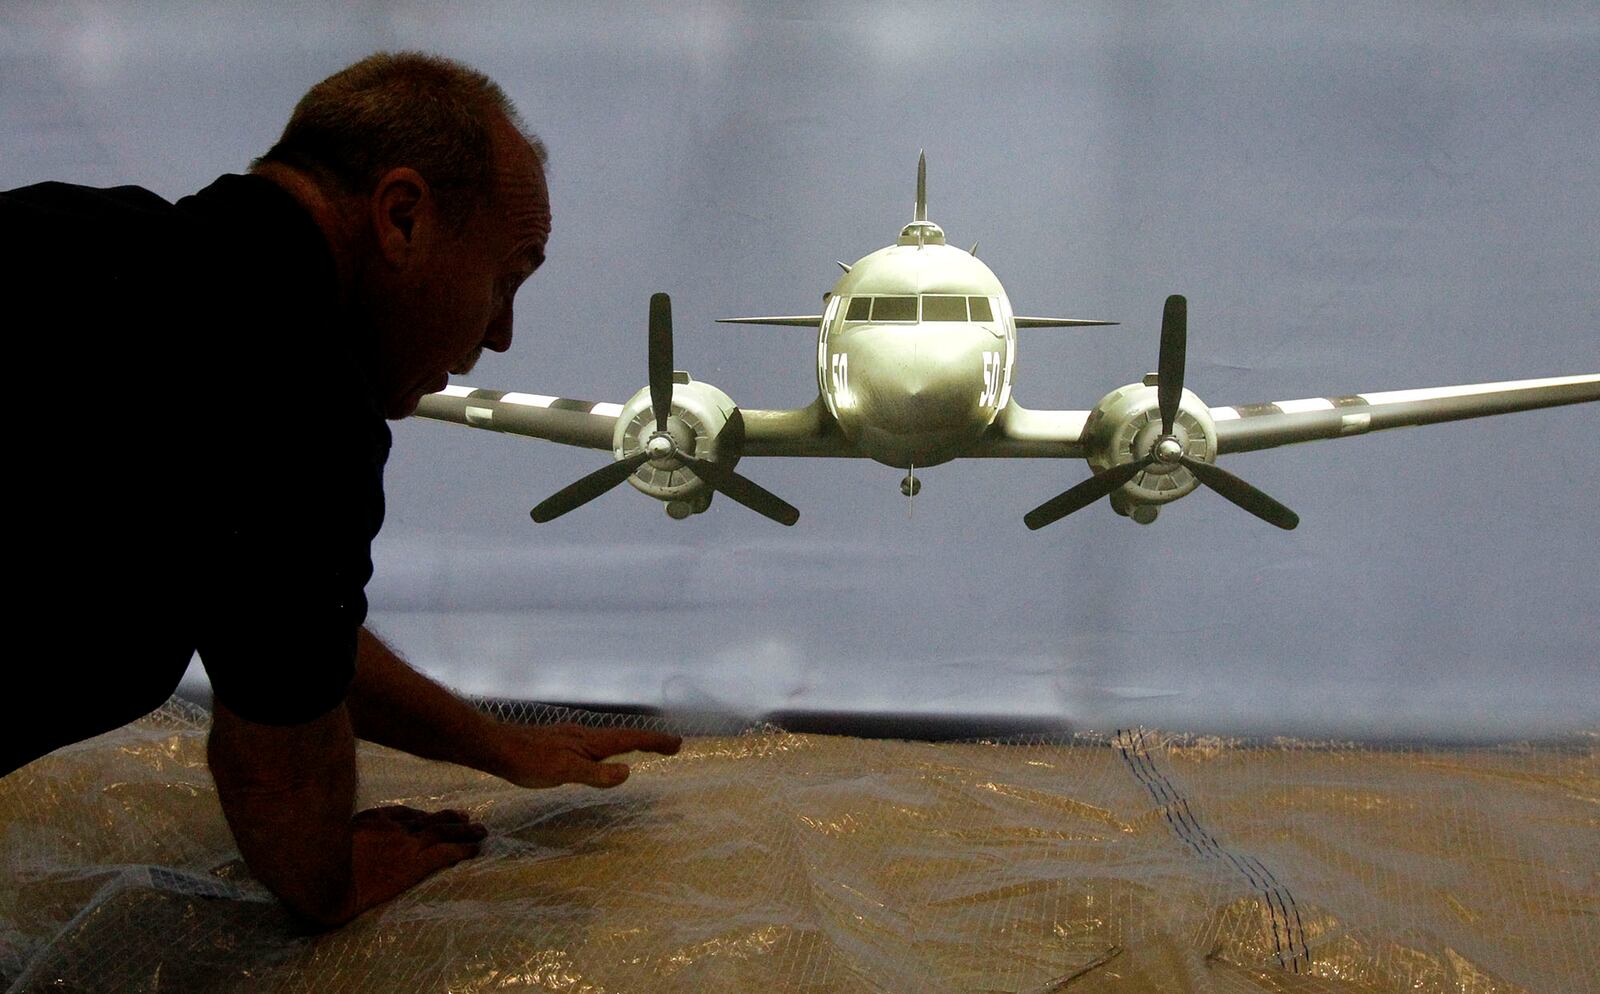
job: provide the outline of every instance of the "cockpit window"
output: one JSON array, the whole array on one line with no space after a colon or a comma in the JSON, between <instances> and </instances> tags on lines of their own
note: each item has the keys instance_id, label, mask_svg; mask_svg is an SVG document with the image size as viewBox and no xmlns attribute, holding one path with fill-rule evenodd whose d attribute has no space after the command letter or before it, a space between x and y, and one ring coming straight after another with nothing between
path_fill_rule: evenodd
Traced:
<instances>
[{"instance_id":1,"label":"cockpit window","mask_svg":"<svg viewBox=\"0 0 1600 994\"><path fill-rule=\"evenodd\" d=\"M931 322L990 322L994 320L991 298L976 296L971 297L943 294L928 294L920 297L920 320ZM845 309L844 320L851 322L914 322L919 320L919 297L906 295L884 296L851 296Z\"/></svg>"},{"instance_id":2,"label":"cockpit window","mask_svg":"<svg viewBox=\"0 0 1600 994\"><path fill-rule=\"evenodd\" d=\"M960 296L936 295L924 295L922 299L923 321L958 321L963 322L968 321L967 298Z\"/></svg>"},{"instance_id":3,"label":"cockpit window","mask_svg":"<svg viewBox=\"0 0 1600 994\"><path fill-rule=\"evenodd\" d=\"M916 296L882 296L873 298L871 321L904 321L913 322L917 320L918 301Z\"/></svg>"}]
</instances>

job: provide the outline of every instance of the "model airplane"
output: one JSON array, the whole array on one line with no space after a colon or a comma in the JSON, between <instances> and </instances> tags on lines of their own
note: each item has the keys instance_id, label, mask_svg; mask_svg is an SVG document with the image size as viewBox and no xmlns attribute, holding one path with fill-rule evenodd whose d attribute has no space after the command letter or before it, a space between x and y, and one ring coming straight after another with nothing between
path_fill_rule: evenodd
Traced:
<instances>
[{"instance_id":1,"label":"model airplane","mask_svg":"<svg viewBox=\"0 0 1600 994\"><path fill-rule=\"evenodd\" d=\"M1025 410L1012 397L1017 328L1111 324L1115 322L1016 316L999 281L975 252L948 246L941 228L927 219L925 157L919 158L914 218L893 243L851 264L826 296L822 314L722 319L738 323L817 328L817 400L793 410L742 410L722 391L673 368L670 300L660 292L650 299L648 332L648 386L621 405L453 386L423 399L416 413L428 418L610 451L614 461L551 496L531 511L534 521L549 521L628 481L679 519L706 510L715 490L786 526L798 520L797 509L734 471L740 458L758 456L864 457L908 472L900 487L910 497L921 488L914 470L965 457L1066 457L1086 459L1094 475L1026 513L1024 522L1034 530L1107 496L1116 512L1148 525L1162 506L1203 485L1272 525L1292 530L1299 520L1287 507L1214 464L1220 455L1400 427L1600 400L1600 374L1369 393L1211 408L1184 387L1187 303L1181 295L1166 298L1156 373L1107 393L1090 410Z\"/></svg>"}]
</instances>

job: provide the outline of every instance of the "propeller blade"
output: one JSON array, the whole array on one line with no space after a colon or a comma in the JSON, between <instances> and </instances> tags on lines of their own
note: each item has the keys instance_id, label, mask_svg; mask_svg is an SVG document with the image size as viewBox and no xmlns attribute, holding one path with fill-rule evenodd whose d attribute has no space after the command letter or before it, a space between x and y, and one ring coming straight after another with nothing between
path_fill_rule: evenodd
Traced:
<instances>
[{"instance_id":1,"label":"propeller blade","mask_svg":"<svg viewBox=\"0 0 1600 994\"><path fill-rule=\"evenodd\" d=\"M1023 519L1029 529L1037 530L1106 496L1128 482L1155 459L1154 454L1139 460L1119 465L1087 479L1070 489L1047 501L1026 514Z\"/></svg>"},{"instance_id":2,"label":"propeller blade","mask_svg":"<svg viewBox=\"0 0 1600 994\"><path fill-rule=\"evenodd\" d=\"M1167 298L1164 308L1158 358L1158 407L1162 420L1162 435L1172 435L1182 393L1186 356L1186 298L1175 294Z\"/></svg>"},{"instance_id":3,"label":"propeller blade","mask_svg":"<svg viewBox=\"0 0 1600 994\"><path fill-rule=\"evenodd\" d=\"M605 466L557 492L535 507L530 513L534 522L543 523L552 520L582 505L619 485L650 457L647 451L643 450L633 455Z\"/></svg>"},{"instance_id":4,"label":"propeller blade","mask_svg":"<svg viewBox=\"0 0 1600 994\"><path fill-rule=\"evenodd\" d=\"M658 431L666 431L672 403L673 385L673 357L671 307L670 296L659 291L650 297L648 329L648 378L651 401Z\"/></svg>"},{"instance_id":5,"label":"propeller blade","mask_svg":"<svg viewBox=\"0 0 1600 994\"><path fill-rule=\"evenodd\" d=\"M1245 481L1211 464L1193 460L1185 456L1180 458L1180 463L1194 473L1198 480L1231 502L1267 522L1285 530L1292 530L1299 524L1299 518L1294 512Z\"/></svg>"},{"instance_id":6,"label":"propeller blade","mask_svg":"<svg viewBox=\"0 0 1600 994\"><path fill-rule=\"evenodd\" d=\"M717 464L680 453L677 458L710 486L732 499L780 524L791 526L798 520L799 511L785 501L760 486L736 473Z\"/></svg>"}]
</instances>

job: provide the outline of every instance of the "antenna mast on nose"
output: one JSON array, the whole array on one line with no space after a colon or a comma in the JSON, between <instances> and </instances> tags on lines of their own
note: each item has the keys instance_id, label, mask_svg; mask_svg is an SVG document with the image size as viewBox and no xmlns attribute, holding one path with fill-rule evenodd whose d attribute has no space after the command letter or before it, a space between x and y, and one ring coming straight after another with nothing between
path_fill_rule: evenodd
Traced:
<instances>
[{"instance_id":1,"label":"antenna mast on nose","mask_svg":"<svg viewBox=\"0 0 1600 994\"><path fill-rule=\"evenodd\" d=\"M925 150L919 150L919 160L917 176L915 208L914 221L927 221Z\"/></svg>"},{"instance_id":2,"label":"antenna mast on nose","mask_svg":"<svg viewBox=\"0 0 1600 994\"><path fill-rule=\"evenodd\" d=\"M925 151L919 151L919 156L914 214L914 219L903 228L897 241L897 245L913 245L920 248L926 245L945 245L945 237L941 228L927 219L926 186L926 162Z\"/></svg>"}]
</instances>

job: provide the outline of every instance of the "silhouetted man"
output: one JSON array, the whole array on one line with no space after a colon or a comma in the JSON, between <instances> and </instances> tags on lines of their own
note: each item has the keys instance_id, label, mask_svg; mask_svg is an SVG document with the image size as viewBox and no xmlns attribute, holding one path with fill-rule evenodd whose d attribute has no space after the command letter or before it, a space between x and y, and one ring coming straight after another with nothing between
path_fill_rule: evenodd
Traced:
<instances>
[{"instance_id":1,"label":"silhouetted man","mask_svg":"<svg viewBox=\"0 0 1600 994\"><path fill-rule=\"evenodd\" d=\"M250 870L297 913L321 925L339 924L475 851L486 830L459 812L385 808L353 814L355 737L489 772L524 786L621 783L628 767L603 759L637 749L673 753L677 738L653 733L497 723L414 671L364 628L371 541L383 521L382 469L391 443L385 419L403 418L482 353L511 346L513 294L542 263L551 222L541 143L525 131L503 91L483 75L435 56L375 54L316 85L297 106L280 141L243 176L227 176L173 205L138 187L97 190L49 182L0 194L3 298L24 375L11 448L16 616L57 654L30 662L32 697L53 707L48 726L8 725L0 767L6 773L55 748L125 724L167 700L196 650L207 669L216 701L208 757L224 812ZM75 372L53 383L46 372L65 357Z\"/></svg>"}]
</instances>

